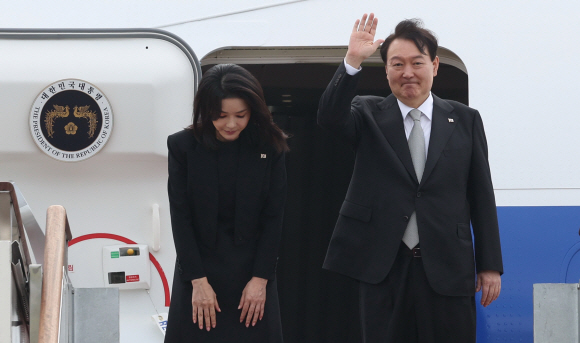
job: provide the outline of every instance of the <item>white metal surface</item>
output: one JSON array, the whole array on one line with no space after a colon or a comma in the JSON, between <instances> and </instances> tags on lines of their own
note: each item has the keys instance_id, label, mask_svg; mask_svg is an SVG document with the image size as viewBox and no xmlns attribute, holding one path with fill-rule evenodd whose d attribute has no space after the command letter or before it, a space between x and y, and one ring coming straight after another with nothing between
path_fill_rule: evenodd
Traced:
<instances>
[{"instance_id":1,"label":"white metal surface","mask_svg":"<svg viewBox=\"0 0 580 343\"><path fill-rule=\"evenodd\" d=\"M74 330L74 342L91 343L100 343L104 342L111 343L118 343L120 338L119 315L119 290L112 288L76 288L74 295L74 317L75 321Z\"/></svg>"},{"instance_id":2,"label":"white metal surface","mask_svg":"<svg viewBox=\"0 0 580 343\"><path fill-rule=\"evenodd\" d=\"M11 338L12 328L12 309L13 311L12 302L13 294L15 291L12 286L13 286L11 265L11 242L7 240L0 240L0 280L2 280L2 287L0 287L0 342L12 342Z\"/></svg>"},{"instance_id":3,"label":"white metal surface","mask_svg":"<svg viewBox=\"0 0 580 343\"><path fill-rule=\"evenodd\" d=\"M159 204L153 204L152 207L152 240L151 249L156 252L159 251L161 242L161 224L159 210Z\"/></svg>"},{"instance_id":4,"label":"white metal surface","mask_svg":"<svg viewBox=\"0 0 580 343\"><path fill-rule=\"evenodd\" d=\"M38 341L39 330L40 320L41 298L42 290L42 265L38 264L31 264L29 267L30 276L29 277L29 290L30 296L29 300L30 308L30 335L31 339L30 343L37 343Z\"/></svg>"},{"instance_id":5,"label":"white metal surface","mask_svg":"<svg viewBox=\"0 0 580 343\"><path fill-rule=\"evenodd\" d=\"M59 333L59 343L75 343L74 336L74 302L73 298L74 294L74 288L67 276L66 268L63 267L63 274L61 294L60 328Z\"/></svg>"},{"instance_id":6,"label":"white metal surface","mask_svg":"<svg viewBox=\"0 0 580 343\"><path fill-rule=\"evenodd\" d=\"M11 206L10 194L7 192L0 192L0 279L3 283L0 289L0 342L12 342L12 325L13 297L15 293L14 284L12 274L12 250L11 245L12 241Z\"/></svg>"},{"instance_id":7,"label":"white metal surface","mask_svg":"<svg viewBox=\"0 0 580 343\"><path fill-rule=\"evenodd\" d=\"M580 284L533 284L534 300L534 343L579 342L580 338L579 296L580 288Z\"/></svg>"},{"instance_id":8,"label":"white metal surface","mask_svg":"<svg viewBox=\"0 0 580 343\"><path fill-rule=\"evenodd\" d=\"M110 1L90 1L80 4L72 0L61 0L54 3L39 3L34 6L28 6L16 2L5 4L4 9L0 14L0 19L4 27L25 28L37 28L54 27L73 28L77 27L98 28L123 27L127 28L142 27L165 27L179 24L218 18L234 14L241 14L251 11L259 11L264 9L296 3L304 0L243 0L198 1L178 0L173 1L169 4L161 2L149 2L145 3L133 0L120 2ZM72 14L63 19L59 17L48 19L43 16L52 13L61 13L65 9ZM83 10L90 10L92 15L88 16L71 15ZM14 16L15 13L20 15L25 13L29 16ZM54 19L51 26L46 24ZM129 16L127 13L135 14Z\"/></svg>"},{"instance_id":9,"label":"white metal surface","mask_svg":"<svg viewBox=\"0 0 580 343\"><path fill-rule=\"evenodd\" d=\"M492 172L500 206L540 206L550 204L579 205L580 173L575 172L577 165L567 157L580 155L580 148L573 135L562 134L563 123L554 104L575 97L574 90L579 88L580 65L574 60L579 48L571 44L567 53L558 53L567 42L575 41L576 33L580 31L580 3L571 1L548 2L515 0L507 5L499 0L467 4L458 0L447 0L443 2L416 1L405 6L392 6L382 0L369 0L361 7L359 3L344 0L274 1L262 0L232 1L177 1L168 6L163 3L144 3L132 0L123 3L104 1L75 4L76 10L101 14L88 17L73 15L69 9L70 1L61 1L33 6L12 2L0 14L4 27L161 27L180 36L202 57L227 47L289 47L304 46L311 47L346 46L353 21L364 11L374 11L379 18L378 37L386 37L400 19L418 17L439 36L441 45L459 56L469 72L469 86L470 104L482 113L489 141ZM544 72L540 62L555 60L565 69L555 74ZM187 124L191 117L184 112L167 130L160 130L164 134ZM579 132L580 120L568 120L565 125L570 132ZM67 55L52 51L43 55L47 60L66 59ZM164 156L163 137L151 141L158 153ZM17 82L21 83L29 75L39 75L33 72L17 72ZM139 15L128 18L122 13L129 8L139 11ZM80 46L76 50L89 60L93 54ZM18 55L25 61L42 49ZM565 197L558 196L558 189L567 189ZM25 63L35 71L34 64ZM522 127L515 133L513 127ZM54 20L64 16L67 20ZM16 101L3 101L8 105Z\"/></svg>"},{"instance_id":10,"label":"white metal surface","mask_svg":"<svg viewBox=\"0 0 580 343\"><path fill-rule=\"evenodd\" d=\"M44 264L44 245L45 241L44 233L41 229L31 209L16 183L12 182L17 199L22 222L26 234L26 238L28 243L31 260L30 263Z\"/></svg>"},{"instance_id":11,"label":"white metal surface","mask_svg":"<svg viewBox=\"0 0 580 343\"><path fill-rule=\"evenodd\" d=\"M155 253L171 285L175 254L173 250L166 192L166 136L188 125L191 117L197 69L180 47L163 39L135 37L130 38L7 40L0 39L1 50L6 51L0 70L0 99L6 102L2 115L3 124L0 128L0 141L1 179L16 181L28 198L31 208L40 210L58 202L67 208L74 237L97 233L113 233L141 244L152 244L152 223L151 204L159 204L159 225L164 245L168 248ZM115 113L115 126L110 140L100 153L84 162L62 163L47 156L35 146L26 122L33 101L42 89L56 80L70 77L87 80L96 85L106 94ZM75 270L70 276L75 287L103 287L101 246L120 243L105 239L93 239L80 242L70 248L69 262ZM165 300L166 296L161 278L155 269L151 269L151 297L145 298L152 310L136 314L126 305L131 316L144 316L139 325L146 323L154 328L150 318L156 307L166 313ZM124 328L126 334L132 333L131 338L146 342L148 338L145 330L129 321ZM44 213L39 210L37 217L44 217Z\"/></svg>"},{"instance_id":12,"label":"white metal surface","mask_svg":"<svg viewBox=\"0 0 580 343\"><path fill-rule=\"evenodd\" d=\"M11 328L11 343L17 343L26 342L28 339L28 335L25 329L24 316L22 312L22 308L19 305L19 297L17 291L17 286L13 278L5 281L10 282L12 291L11 294L11 322L10 320Z\"/></svg>"},{"instance_id":13,"label":"white metal surface","mask_svg":"<svg viewBox=\"0 0 580 343\"><path fill-rule=\"evenodd\" d=\"M115 245L103 247L103 253L102 257L103 265L103 278L105 287L115 287L121 289L149 289L151 282L151 265L149 257L149 250L147 245L142 245L126 244L124 245ZM122 273L120 281L112 279L112 275L118 275ZM124 251L131 251L132 253L124 254Z\"/></svg>"},{"instance_id":14,"label":"white metal surface","mask_svg":"<svg viewBox=\"0 0 580 343\"><path fill-rule=\"evenodd\" d=\"M11 203L11 198L9 192L0 192L0 240L12 241L12 226Z\"/></svg>"},{"instance_id":15,"label":"white metal surface","mask_svg":"<svg viewBox=\"0 0 580 343\"><path fill-rule=\"evenodd\" d=\"M98 86L107 96L115 114L115 131L107 144L100 153L122 153L166 155L165 140L168 134L173 132L174 125L180 122L185 126L191 112L191 104L182 100L192 96L194 84L192 66L179 48L169 42L158 39L125 39L20 40L0 40L0 44L6 63L1 66L0 94L11 94L6 100L5 112L13 115L3 117L5 128L0 138L1 157L8 158L14 153L21 157L30 154L46 162L45 156L38 156L39 151L25 127L24 114L29 113L35 99L44 88L58 80L73 78L85 80ZM37 54L42 50L42 58Z\"/></svg>"},{"instance_id":16,"label":"white metal surface","mask_svg":"<svg viewBox=\"0 0 580 343\"><path fill-rule=\"evenodd\" d=\"M151 315L153 320L156 324L162 334L165 335L168 321L168 313L158 313L160 314Z\"/></svg>"}]
</instances>

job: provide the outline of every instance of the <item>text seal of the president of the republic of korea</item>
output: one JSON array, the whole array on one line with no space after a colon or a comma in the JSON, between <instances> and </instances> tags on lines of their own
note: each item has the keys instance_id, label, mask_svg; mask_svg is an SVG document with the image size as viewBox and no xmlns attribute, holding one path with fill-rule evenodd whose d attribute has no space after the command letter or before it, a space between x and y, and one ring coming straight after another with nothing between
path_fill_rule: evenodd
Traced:
<instances>
[{"instance_id":1,"label":"text seal of the president of the republic of korea","mask_svg":"<svg viewBox=\"0 0 580 343\"><path fill-rule=\"evenodd\" d=\"M113 123L113 115L110 104L103 92L94 85L86 81L75 79L67 79L55 82L42 90L34 102L31 110L29 123L33 139L39 148L48 155L60 161L72 162L81 161L96 155L104 146L111 135Z\"/></svg>"}]
</instances>

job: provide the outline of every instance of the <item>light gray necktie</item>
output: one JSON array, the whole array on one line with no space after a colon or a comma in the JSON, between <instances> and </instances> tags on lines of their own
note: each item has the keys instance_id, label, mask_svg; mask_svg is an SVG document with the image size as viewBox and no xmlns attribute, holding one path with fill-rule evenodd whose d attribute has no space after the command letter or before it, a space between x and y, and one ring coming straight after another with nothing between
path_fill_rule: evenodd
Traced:
<instances>
[{"instance_id":1,"label":"light gray necktie","mask_svg":"<svg viewBox=\"0 0 580 343\"><path fill-rule=\"evenodd\" d=\"M426 158L425 147L425 139L423 130L421 126L420 118L422 113L416 109L412 109L409 113L413 120L414 124L409 137L408 142L412 160L419 183L420 182L424 171ZM416 212L413 212L410 218L402 240L410 249L414 248L419 242L418 225L417 226Z\"/></svg>"}]
</instances>

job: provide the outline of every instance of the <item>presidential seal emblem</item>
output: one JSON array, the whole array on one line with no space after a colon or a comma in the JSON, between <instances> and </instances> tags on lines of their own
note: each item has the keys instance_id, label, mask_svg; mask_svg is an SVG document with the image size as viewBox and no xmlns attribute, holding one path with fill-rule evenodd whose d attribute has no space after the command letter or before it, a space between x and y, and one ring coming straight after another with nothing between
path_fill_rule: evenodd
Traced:
<instances>
[{"instance_id":1,"label":"presidential seal emblem","mask_svg":"<svg viewBox=\"0 0 580 343\"><path fill-rule=\"evenodd\" d=\"M48 155L60 161L72 162L81 161L96 155L105 145L111 134L113 122L113 117L110 104L102 91L92 84L88 82L76 79L68 79L55 82L41 92L33 104L30 115L30 127L33 139L39 148Z\"/></svg>"}]
</instances>

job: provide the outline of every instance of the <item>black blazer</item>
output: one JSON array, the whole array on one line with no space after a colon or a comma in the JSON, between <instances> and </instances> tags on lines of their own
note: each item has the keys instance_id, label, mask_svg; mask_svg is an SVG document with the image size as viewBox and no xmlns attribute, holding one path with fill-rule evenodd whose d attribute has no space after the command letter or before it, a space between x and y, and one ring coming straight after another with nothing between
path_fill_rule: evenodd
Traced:
<instances>
[{"instance_id":1,"label":"black blazer","mask_svg":"<svg viewBox=\"0 0 580 343\"><path fill-rule=\"evenodd\" d=\"M168 188L172 227L178 262L177 269L181 275L182 280L191 280L205 276L203 262L199 252L199 246L203 244L211 248L215 245L217 231L218 205L218 185L217 152L208 149L198 142L191 131L183 130L168 137L168 167L169 171ZM236 185L235 232L235 244L245 244L251 241L257 241L257 248L252 275L270 280L274 278L281 235L283 212L286 196L286 174L284 153L278 153L271 147L258 148L241 142Z\"/></svg>"},{"instance_id":2,"label":"black blazer","mask_svg":"<svg viewBox=\"0 0 580 343\"><path fill-rule=\"evenodd\" d=\"M486 140L482 121L478 111L454 101L442 100L434 95L432 126L427 159L421 183L417 181L405 133L402 115L394 94L385 98L373 96L354 96L359 75L347 75L343 62L320 100L318 116L319 125L351 143L356 153L353 175L328 250L323 267L368 283L380 283L390 271L410 216L416 210L423 265L430 285L437 292L444 295L470 296L474 294L475 271L490 270L503 271L496 206L488 161ZM470 223L473 228L473 242L470 227Z\"/></svg>"}]
</instances>

